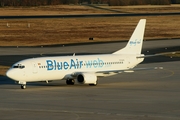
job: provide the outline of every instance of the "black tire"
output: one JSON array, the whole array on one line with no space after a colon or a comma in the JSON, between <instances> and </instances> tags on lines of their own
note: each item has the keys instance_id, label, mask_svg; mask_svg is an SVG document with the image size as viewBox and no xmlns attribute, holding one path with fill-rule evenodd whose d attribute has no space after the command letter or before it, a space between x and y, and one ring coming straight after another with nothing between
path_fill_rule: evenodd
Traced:
<instances>
[{"instance_id":1,"label":"black tire","mask_svg":"<svg viewBox=\"0 0 180 120\"><path fill-rule=\"evenodd\" d=\"M74 85L75 84L75 80L73 79L68 79L67 81L66 79L66 84L69 85Z\"/></svg>"},{"instance_id":2,"label":"black tire","mask_svg":"<svg viewBox=\"0 0 180 120\"><path fill-rule=\"evenodd\" d=\"M21 89L25 89L26 87L26 85L21 85Z\"/></svg>"}]
</instances>

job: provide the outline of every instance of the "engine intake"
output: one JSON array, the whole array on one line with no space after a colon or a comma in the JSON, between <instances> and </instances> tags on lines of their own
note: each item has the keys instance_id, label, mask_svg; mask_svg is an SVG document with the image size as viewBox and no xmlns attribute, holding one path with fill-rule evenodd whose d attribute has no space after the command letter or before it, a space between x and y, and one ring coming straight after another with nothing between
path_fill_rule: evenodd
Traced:
<instances>
[{"instance_id":1,"label":"engine intake","mask_svg":"<svg viewBox=\"0 0 180 120\"><path fill-rule=\"evenodd\" d=\"M82 84L96 84L97 80L97 76L93 73L82 73L77 76L77 81Z\"/></svg>"}]
</instances>

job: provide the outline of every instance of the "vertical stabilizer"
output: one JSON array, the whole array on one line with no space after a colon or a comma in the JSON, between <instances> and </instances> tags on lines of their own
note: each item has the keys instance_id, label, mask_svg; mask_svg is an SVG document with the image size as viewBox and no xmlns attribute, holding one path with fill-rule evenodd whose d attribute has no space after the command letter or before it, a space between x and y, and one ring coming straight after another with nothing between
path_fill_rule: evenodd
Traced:
<instances>
[{"instance_id":1,"label":"vertical stabilizer","mask_svg":"<svg viewBox=\"0 0 180 120\"><path fill-rule=\"evenodd\" d=\"M145 29L146 19L141 19L135 29L131 37L126 46L125 48L124 46L124 48L113 53L114 54L141 54L141 52L143 41L144 33Z\"/></svg>"}]
</instances>

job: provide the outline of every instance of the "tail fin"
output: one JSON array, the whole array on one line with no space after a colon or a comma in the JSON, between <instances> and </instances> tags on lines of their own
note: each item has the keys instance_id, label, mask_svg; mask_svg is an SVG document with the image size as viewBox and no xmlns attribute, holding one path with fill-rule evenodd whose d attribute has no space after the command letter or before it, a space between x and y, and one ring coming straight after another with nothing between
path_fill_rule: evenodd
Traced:
<instances>
[{"instance_id":1,"label":"tail fin","mask_svg":"<svg viewBox=\"0 0 180 120\"><path fill-rule=\"evenodd\" d=\"M135 29L131 37L126 46L125 48L124 46L124 48L117 51L112 54L141 54L141 52L143 41L144 33L145 29L146 19L141 19Z\"/></svg>"}]
</instances>

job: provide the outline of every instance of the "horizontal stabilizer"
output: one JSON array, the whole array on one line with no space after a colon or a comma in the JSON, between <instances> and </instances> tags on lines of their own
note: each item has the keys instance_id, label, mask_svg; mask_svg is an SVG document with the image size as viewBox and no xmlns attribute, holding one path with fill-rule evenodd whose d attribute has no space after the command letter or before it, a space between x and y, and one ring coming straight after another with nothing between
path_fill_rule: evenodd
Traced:
<instances>
[{"instance_id":1,"label":"horizontal stabilizer","mask_svg":"<svg viewBox=\"0 0 180 120\"><path fill-rule=\"evenodd\" d=\"M167 55L176 54L178 52L166 52L164 53L160 53L152 55L147 55L139 56L136 58L145 58L158 56Z\"/></svg>"},{"instance_id":2,"label":"horizontal stabilizer","mask_svg":"<svg viewBox=\"0 0 180 120\"><path fill-rule=\"evenodd\" d=\"M123 71L126 73L133 73L135 71L131 70L127 70L129 71Z\"/></svg>"}]
</instances>

